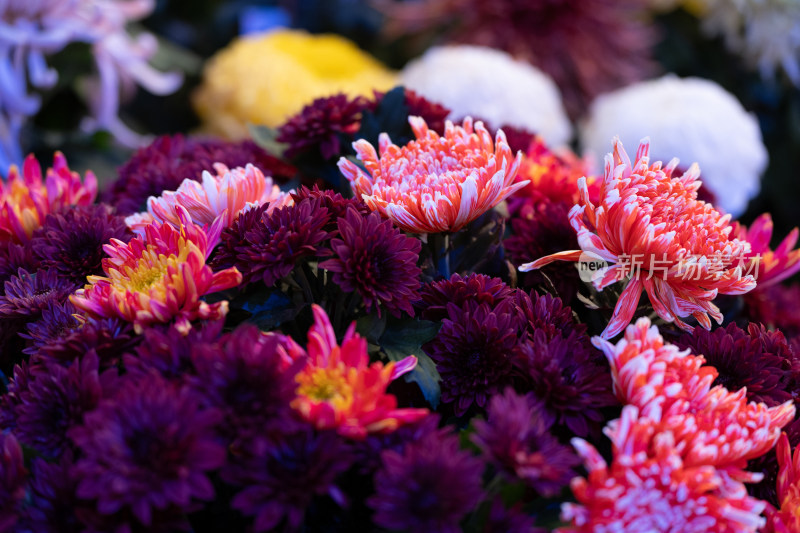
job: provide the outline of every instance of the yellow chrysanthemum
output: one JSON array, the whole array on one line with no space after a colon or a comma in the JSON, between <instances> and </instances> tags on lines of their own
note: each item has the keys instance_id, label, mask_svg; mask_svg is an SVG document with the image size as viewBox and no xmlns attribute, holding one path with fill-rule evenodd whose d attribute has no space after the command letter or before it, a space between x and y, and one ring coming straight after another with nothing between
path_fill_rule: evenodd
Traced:
<instances>
[{"instance_id":1,"label":"yellow chrysanthemum","mask_svg":"<svg viewBox=\"0 0 800 533\"><path fill-rule=\"evenodd\" d=\"M361 50L352 42L336 35L311 35L303 31L279 30L256 36L243 37L235 41L212 58L205 68L203 83L194 96L194 104L210 132L234 139L247 135L247 123L276 127L314 99L342 92L350 96L371 95L373 89L386 90L394 86L396 79L395 73Z\"/></svg>"}]
</instances>

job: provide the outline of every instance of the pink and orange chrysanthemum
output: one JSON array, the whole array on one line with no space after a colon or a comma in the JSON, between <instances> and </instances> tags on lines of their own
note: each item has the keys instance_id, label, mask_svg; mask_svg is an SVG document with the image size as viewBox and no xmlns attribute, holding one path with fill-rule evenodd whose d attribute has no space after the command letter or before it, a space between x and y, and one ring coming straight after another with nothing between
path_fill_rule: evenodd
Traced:
<instances>
[{"instance_id":1,"label":"pink and orange chrysanthemum","mask_svg":"<svg viewBox=\"0 0 800 533\"><path fill-rule=\"evenodd\" d=\"M222 219L211 226L207 232L192 223L189 213L184 207L177 206L178 216L181 223L177 229L169 224L153 224L146 226L144 238L136 237L126 244L114 238L102 248L110 256L101 262L106 276L89 276L87 285L70 297L72 303L92 317L118 317L134 324L136 331L141 332L144 326L155 323L168 323L174 321L179 330L189 332L192 319L221 319L227 312L227 301L210 304L200 299L204 295L237 286L242 282L242 275L233 267L215 273L205 262L219 237Z\"/></svg>"},{"instance_id":2,"label":"pink and orange chrysanthemum","mask_svg":"<svg viewBox=\"0 0 800 533\"><path fill-rule=\"evenodd\" d=\"M238 167L231 169L221 163L214 163L216 175L204 170L200 182L190 179L185 179L176 191L165 191L158 197L149 197L147 204L149 210L126 217L126 222L131 229L140 236L144 236L146 226L153 222L168 223L177 228L181 224L175 207L179 205L186 209L191 217L192 222L200 226L210 226L217 218L222 217L224 227L230 227L241 211L270 202L269 211L293 203L290 193L285 193L256 167L250 164L244 168Z\"/></svg>"},{"instance_id":3,"label":"pink and orange chrysanthemum","mask_svg":"<svg viewBox=\"0 0 800 533\"><path fill-rule=\"evenodd\" d=\"M605 339L614 337L631 322L643 289L659 317L689 331L693 328L680 319L692 316L707 330L711 327L709 315L721 323L722 315L712 301L719 294L742 294L754 289L756 282L752 275L743 275L744 260L751 250L749 242L731 237L730 215L721 215L712 205L697 199L699 168L695 163L680 177L671 177L679 161L674 158L665 168L660 161L649 164L649 140L642 141L632 164L619 139L615 139L613 153L606 156L604 174L597 206L590 199L586 179L579 179L580 201L569 213L570 223L576 231L581 250L560 252L520 266L521 271L535 270L556 260L577 261L583 252L612 264L601 269L593 275L592 282L599 291L621 279L630 278L617 303L612 317L602 335Z\"/></svg>"},{"instance_id":4,"label":"pink and orange chrysanthemum","mask_svg":"<svg viewBox=\"0 0 800 533\"><path fill-rule=\"evenodd\" d=\"M764 533L800 533L800 446L792 452L787 435L783 432L777 444L777 457L779 468L777 483L777 494L780 508L776 510L767 508L768 523Z\"/></svg>"},{"instance_id":5,"label":"pink and orange chrysanthemum","mask_svg":"<svg viewBox=\"0 0 800 533\"><path fill-rule=\"evenodd\" d=\"M364 439L368 434L392 432L400 426L426 417L429 410L417 408L397 408L397 399L385 391L392 380L412 370L416 364L416 357L409 356L399 362L369 362L366 340L355 333L355 322L346 333L340 347L337 343L335 334L327 316L321 307L314 305L312 310L316 321L308 333L307 364L296 376L297 396L291 405L303 418L319 429L335 429L339 434L352 439Z\"/></svg>"},{"instance_id":6,"label":"pink and orange chrysanthemum","mask_svg":"<svg viewBox=\"0 0 800 533\"><path fill-rule=\"evenodd\" d=\"M97 180L91 171L86 173L85 180L82 184L79 173L70 171L65 156L60 152L55 152L53 167L48 169L43 180L41 165L32 154L24 160L21 173L16 165L11 165L7 182L0 179L0 241L26 242L33 232L43 224L47 214L60 211L71 206L84 206L92 204L97 194Z\"/></svg>"},{"instance_id":7,"label":"pink and orange chrysanthemum","mask_svg":"<svg viewBox=\"0 0 800 533\"><path fill-rule=\"evenodd\" d=\"M658 330L646 317L628 327L624 338L614 345L598 337L593 340L603 351L610 362L616 395L625 405L620 419L611 422L605 431L613 443L613 459L610 467L592 445L580 439L573 439L573 445L584 459L589 473L588 479L575 478L570 485L579 504L563 504L561 517L572 522L571 526L560 529L559 533L573 533L595 531L645 531L702 532L755 531L766 522L760 515L767 504L748 495L744 483L759 481L763 475L743 470L748 460L766 453L777 441L781 428L794 418L795 408L791 401L772 408L745 400L744 391L731 392L721 386L710 387L718 373L713 367L703 366L704 359L665 343Z\"/></svg>"},{"instance_id":8,"label":"pink and orange chrysanthemum","mask_svg":"<svg viewBox=\"0 0 800 533\"><path fill-rule=\"evenodd\" d=\"M751 246L751 252L744 257L748 261L747 270L753 272L758 284L758 290L780 282L800 271L800 249L793 249L797 243L800 230L794 228L783 240L774 251L770 249L770 242L773 231L773 222L770 214L766 213L759 216L748 228L734 223L734 233L739 239L749 242Z\"/></svg>"},{"instance_id":9,"label":"pink and orange chrysanthemum","mask_svg":"<svg viewBox=\"0 0 800 533\"><path fill-rule=\"evenodd\" d=\"M353 162L343 158L338 163L341 172L348 179L353 190L372 210L376 210L407 232L422 234L457 231L527 184L527 181L514 183L521 161L521 153L514 157L502 131L498 131L494 141L480 120L474 124L468 116L460 127L448 121L443 136L430 129L421 117L408 117L416 139L401 147L393 144L387 134L382 133L379 138L379 155L370 143L362 139L353 143L357 156L365 165L367 174Z\"/></svg>"}]
</instances>

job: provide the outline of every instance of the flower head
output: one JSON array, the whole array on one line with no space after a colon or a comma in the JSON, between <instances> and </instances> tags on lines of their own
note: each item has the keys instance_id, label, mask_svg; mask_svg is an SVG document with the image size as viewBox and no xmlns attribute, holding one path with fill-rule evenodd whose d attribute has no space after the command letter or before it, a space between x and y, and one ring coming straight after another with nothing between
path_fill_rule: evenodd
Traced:
<instances>
[{"instance_id":1,"label":"flower head","mask_svg":"<svg viewBox=\"0 0 800 533\"><path fill-rule=\"evenodd\" d=\"M450 302L461 308L467 302L486 303L491 307L495 307L502 302L508 299L514 294L513 290L500 279L487 276L483 274L473 273L463 277L456 273L452 275L449 279L431 282L422 287L419 301L416 305L421 311L421 319L432 321L439 321L448 317L447 307Z\"/></svg>"},{"instance_id":2,"label":"flower head","mask_svg":"<svg viewBox=\"0 0 800 533\"><path fill-rule=\"evenodd\" d=\"M113 241L103 247L109 257L103 260L103 268L106 276L90 276L86 287L77 291L71 298L73 305L95 318L117 317L132 323L139 330L151 323L168 323L175 319L182 329L188 330L192 319L218 319L227 313L227 301L209 304L199 298L204 295L241 284L241 274L233 268L214 273L205 261L216 240L214 228L209 235L192 223L186 210L179 207L182 224L178 230L168 224L147 226L145 239L138 237L127 243Z\"/></svg>"},{"instance_id":3,"label":"flower head","mask_svg":"<svg viewBox=\"0 0 800 533\"><path fill-rule=\"evenodd\" d=\"M578 234L578 241L583 251L612 264L599 270L592 279L595 287L600 290L620 279L630 278L618 301L612 318L603 333L604 338L615 337L632 319L642 292L646 292L655 311L663 320L672 321L687 331L693 329L681 319L692 315L706 330L711 328L709 314L719 323L723 317L712 301L719 294L741 294L753 289L756 283L752 276L744 275L740 266L733 266L731 262L741 261L750 250L749 243L731 237L730 216L724 216L707 203L697 200L699 168L694 165L678 179L671 176L678 159L663 168L661 162L650 164L648 140L642 141L632 164L619 140L615 139L613 153L606 156L605 175L601 186L600 201L596 206L589 198L585 179L580 179L581 201L570 212L570 222ZM556 260L577 260L581 254L579 250L554 254L521 266L523 271L539 268Z\"/></svg>"},{"instance_id":4,"label":"flower head","mask_svg":"<svg viewBox=\"0 0 800 533\"><path fill-rule=\"evenodd\" d=\"M145 236L144 228L155 221L162 224L168 223L178 228L181 224L176 208L179 204L189 212L192 222L199 226L210 226L221 216L223 227L230 227L241 211L269 203L268 212L291 203L293 198L287 193L281 192L279 187L269 177L265 177L261 170L251 164L231 170L222 163L215 163L216 176L203 170L201 181L186 178L175 191L165 191L158 197L151 196L147 202L147 211L126 217L126 222L138 235Z\"/></svg>"},{"instance_id":5,"label":"flower head","mask_svg":"<svg viewBox=\"0 0 800 533\"><path fill-rule=\"evenodd\" d=\"M792 304L800 297L800 284L795 283L790 285L778 284L769 285L762 290L755 290L745 295L745 316L751 321L764 324L771 328L778 328L790 338L797 338L800 333L800 308Z\"/></svg>"},{"instance_id":6,"label":"flower head","mask_svg":"<svg viewBox=\"0 0 800 533\"><path fill-rule=\"evenodd\" d=\"M0 181L0 241L27 242L35 230L43 224L47 214L62 211L68 207L90 205L95 199L97 192L97 182L92 172L88 172L82 184L79 174L70 170L62 153L56 152L52 168L48 168L44 180L39 162L31 154L26 158L21 172L15 164L10 168L8 181Z\"/></svg>"},{"instance_id":7,"label":"flower head","mask_svg":"<svg viewBox=\"0 0 800 533\"><path fill-rule=\"evenodd\" d=\"M23 453L17 440L12 433L1 433L0 438L0 487L0 530L11 531L18 519L19 513L18 506L25 495L25 483L27 472L24 466Z\"/></svg>"},{"instance_id":8,"label":"flower head","mask_svg":"<svg viewBox=\"0 0 800 533\"><path fill-rule=\"evenodd\" d=\"M668 161L674 156L685 162L697 162L702 170L703 188L710 191L721 209L735 217L744 212L750 199L758 193L762 174L768 164L768 156L757 118L746 111L736 97L712 81L700 78L681 78L669 75L659 79L641 82L601 96L593 102L581 133L582 145L585 153L598 157L607 151L608 140L618 135L623 143L630 146L646 136L653 140L652 160ZM633 117L649 116L649 120L643 121Z\"/></svg>"},{"instance_id":9,"label":"flower head","mask_svg":"<svg viewBox=\"0 0 800 533\"><path fill-rule=\"evenodd\" d=\"M583 343L588 345L589 341L585 335L587 326L576 322L571 308L563 303L561 299L548 294L540 294L535 291L526 292L517 288L513 294L512 304L519 320L530 336L538 330L543 331L548 339L559 337L567 338L573 335Z\"/></svg>"},{"instance_id":10,"label":"flower head","mask_svg":"<svg viewBox=\"0 0 800 533\"><path fill-rule=\"evenodd\" d=\"M778 441L776 450L779 469L777 484L777 493L780 505L777 511L768 513L769 520L768 531L776 533L787 533L800 530L800 514L796 511L800 505L800 448L796 447L793 452L786 433L782 433Z\"/></svg>"},{"instance_id":11,"label":"flower head","mask_svg":"<svg viewBox=\"0 0 800 533\"><path fill-rule=\"evenodd\" d=\"M76 497L77 479L73 471L74 465L73 453L69 452L63 454L59 460L54 462L49 462L41 458L34 458L29 486L30 501L24 512L24 523L30 530L45 533L79 533L85 531L84 526L77 516L87 509L88 503Z\"/></svg>"},{"instance_id":12,"label":"flower head","mask_svg":"<svg viewBox=\"0 0 800 533\"><path fill-rule=\"evenodd\" d=\"M419 58L410 62L401 73L401 83L427 98L442 104L451 110L449 120L460 120L468 116L478 117L495 126L509 125L530 130L542 135L551 146L560 146L566 144L572 136L572 127L563 105L560 91L550 76L526 62L517 60L503 51L488 47L460 45L432 47Z\"/></svg>"},{"instance_id":13,"label":"flower head","mask_svg":"<svg viewBox=\"0 0 800 533\"><path fill-rule=\"evenodd\" d=\"M447 122L444 137L429 129L423 119L410 116L409 121L417 139L402 147L395 146L385 134L380 135L380 158L371 144L363 139L353 143L358 157L366 166L367 174L352 162L343 158L339 162L339 168L349 181L355 193L361 196L370 208L396 223L403 230L415 233L455 232L493 207L527 183L513 183L522 157L514 158L502 132L498 132L494 143L480 121L473 126L471 118L464 119L463 127Z\"/></svg>"},{"instance_id":14,"label":"flower head","mask_svg":"<svg viewBox=\"0 0 800 533\"><path fill-rule=\"evenodd\" d=\"M147 210L147 201L150 196L158 197L165 191L175 191L186 179L201 181L203 171L214 172L216 162L229 168L246 167L249 163L276 181L285 181L294 175L295 169L290 165L268 154L251 140L233 143L210 139L186 138L180 135L159 137L149 145L137 151L126 164L119 169L119 177L105 195L105 201L114 206L119 214L127 215Z\"/></svg>"},{"instance_id":15,"label":"flower head","mask_svg":"<svg viewBox=\"0 0 800 533\"><path fill-rule=\"evenodd\" d=\"M375 474L375 494L366 501L375 512L373 519L376 525L387 529L452 533L460 531L459 521L476 506L482 496L481 477L484 467L483 463L469 452L460 450L457 436L446 430L439 430L406 445L402 452L388 450L382 453L383 467Z\"/></svg>"},{"instance_id":16,"label":"flower head","mask_svg":"<svg viewBox=\"0 0 800 533\"><path fill-rule=\"evenodd\" d=\"M770 247L770 242L773 230L773 223L770 215L766 213L759 216L749 228L738 226L738 230L733 230L739 239L749 242L751 246L751 252L746 257L749 261L747 268L755 272L754 276L758 283L758 290L780 282L800 271L800 249L793 249L800 234L800 230L796 227L787 235L774 251Z\"/></svg>"},{"instance_id":17,"label":"flower head","mask_svg":"<svg viewBox=\"0 0 800 533\"><path fill-rule=\"evenodd\" d=\"M17 274L20 268L30 272L35 272L39 269L38 261L34 254L29 242L22 244L18 244L11 242L0 242L0 283L4 283Z\"/></svg>"},{"instance_id":18,"label":"flower head","mask_svg":"<svg viewBox=\"0 0 800 533\"><path fill-rule=\"evenodd\" d=\"M99 358L101 368L113 367L119 362L121 355L131 350L141 341L141 337L135 334L134 327L129 323L117 317L103 318L89 318L81 316L78 324L72 327L72 322L59 311L51 320L46 309L40 321L42 328L47 327L44 323L47 319L53 321L57 316L64 321L62 326L51 322L50 326L63 327L61 333L51 338L34 339L35 355L36 360L52 361L67 366L77 358L81 358L90 353L95 353ZM33 337L33 324L28 327L27 339Z\"/></svg>"},{"instance_id":19,"label":"flower head","mask_svg":"<svg viewBox=\"0 0 800 533\"><path fill-rule=\"evenodd\" d=\"M444 403L452 403L457 416L463 415L474 405L480 408L485 408L490 398L511 383L512 373L512 351L518 340L518 322L506 302L494 307L486 303L468 302L460 307L453 303L447 305L448 316L442 322L442 326L435 338L422 347L434 362L441 377L441 398Z\"/></svg>"},{"instance_id":20,"label":"flower head","mask_svg":"<svg viewBox=\"0 0 800 533\"><path fill-rule=\"evenodd\" d=\"M77 329L81 326L81 322L75 315L76 309L68 300L64 302L53 301L42 312L41 318L35 322L31 322L26 325L26 332L20 332L20 336L31 341L29 346L22 352L31 355L37 354L41 348L55 342L62 337Z\"/></svg>"},{"instance_id":21,"label":"flower head","mask_svg":"<svg viewBox=\"0 0 800 533\"><path fill-rule=\"evenodd\" d=\"M37 318L46 309L56 303L63 303L77 289L77 284L59 276L55 269L41 270L31 274L21 268L16 276L5 282L5 293L0 296L0 317L7 319L19 318L28 319Z\"/></svg>"},{"instance_id":22,"label":"flower head","mask_svg":"<svg viewBox=\"0 0 800 533\"><path fill-rule=\"evenodd\" d=\"M130 510L140 523L147 527L152 521L154 512L174 506L187 510L193 499L208 500L213 498L215 492L207 474L225 463L225 448L215 441L213 428L220 414L212 409L201 410L195 396L186 390L173 387L155 374L146 379L127 379L112 400L105 401L84 417L84 425L71 431L70 435L80 452L80 458L74 468L79 479L77 493L78 497L96 500L97 510L103 514L111 514L123 509Z\"/></svg>"},{"instance_id":23,"label":"flower head","mask_svg":"<svg viewBox=\"0 0 800 533\"><path fill-rule=\"evenodd\" d=\"M304 154L317 154L327 160L339 155L343 138L349 139L356 134L361 124L361 116L369 101L363 97L350 98L344 94L340 93L330 96L316 99L287 121L278 130L277 142L288 144L285 154L289 159Z\"/></svg>"},{"instance_id":24,"label":"flower head","mask_svg":"<svg viewBox=\"0 0 800 533\"><path fill-rule=\"evenodd\" d=\"M345 292L358 291L368 312L374 307L380 315L380 305L395 316L400 316L402 311L413 316L414 312L411 302L417 298L421 272L417 265L422 244L419 240L405 235L393 226L391 221L383 220L375 211L366 217L351 208L343 218L338 219L339 237L332 239L330 244L335 256L319 264L320 268L333 272L333 281Z\"/></svg>"},{"instance_id":25,"label":"flower head","mask_svg":"<svg viewBox=\"0 0 800 533\"><path fill-rule=\"evenodd\" d=\"M521 479L540 494L546 497L558 494L574 475L574 468L580 462L569 448L559 443L555 437L549 433L552 419L544 410L542 404L531 395L523 396L517 394L509 387L504 393L495 395L490 401L487 411L488 421L474 421L476 431L472 439L481 449L486 457L508 476Z\"/></svg>"},{"instance_id":26,"label":"flower head","mask_svg":"<svg viewBox=\"0 0 800 533\"><path fill-rule=\"evenodd\" d=\"M127 243L132 237L132 233L128 230L122 217L114 215L106 205L98 205L71 209L63 213L47 215L43 226L34 233L31 242L31 248L41 268L53 268L61 276L79 283L85 283L86 277L90 275L102 274L101 260L105 256L101 247L112 239Z\"/></svg>"},{"instance_id":27,"label":"flower head","mask_svg":"<svg viewBox=\"0 0 800 533\"><path fill-rule=\"evenodd\" d=\"M321 307L313 305L315 322L308 334L307 361L305 366L295 377L297 398L292 401L292 406L302 418L310 422L318 429L334 429L343 436L357 440L364 439L368 434L392 432L400 426L421 419L427 415L427 409L411 408L398 409L396 397L385 392L388 385L396 378L412 370L416 364L416 357L410 356L398 362L393 361L386 364L379 362L369 363L366 340L355 333L355 323L348 329L340 347L337 343L330 321Z\"/></svg>"},{"instance_id":28,"label":"flower head","mask_svg":"<svg viewBox=\"0 0 800 533\"><path fill-rule=\"evenodd\" d=\"M229 138L244 138L248 133L247 124L261 124L271 127L278 127L314 99L341 93L351 97L370 94L373 89L385 90L395 85L395 75L375 59L361 51L354 43L340 36L331 34L312 35L303 31L283 29L237 39L210 59L204 71L203 82L194 98L195 107L209 130Z\"/></svg>"},{"instance_id":29,"label":"flower head","mask_svg":"<svg viewBox=\"0 0 800 533\"><path fill-rule=\"evenodd\" d=\"M329 189L322 190L315 184L312 189L303 185L297 192L292 192L292 198L296 204L306 199L314 199L319 198L321 207L326 208L330 218L325 230L332 233L338 229L338 219L345 216L348 210L352 208L365 217L370 213L370 209L363 202L360 198L344 198L342 194Z\"/></svg>"}]
</instances>

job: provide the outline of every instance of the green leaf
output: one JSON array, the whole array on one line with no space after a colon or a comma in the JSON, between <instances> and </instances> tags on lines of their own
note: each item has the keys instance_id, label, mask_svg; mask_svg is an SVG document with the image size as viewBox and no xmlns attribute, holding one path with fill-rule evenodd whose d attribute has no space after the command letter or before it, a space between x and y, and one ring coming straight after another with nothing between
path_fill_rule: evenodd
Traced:
<instances>
[{"instance_id":1,"label":"green leaf","mask_svg":"<svg viewBox=\"0 0 800 533\"><path fill-rule=\"evenodd\" d=\"M247 321L255 324L263 330L268 331L276 328L284 323L295 319L306 304L295 302L279 289L262 286L255 290L246 292L237 296L230 301L230 307L235 310L240 310L249 314Z\"/></svg>"},{"instance_id":2,"label":"green leaf","mask_svg":"<svg viewBox=\"0 0 800 533\"><path fill-rule=\"evenodd\" d=\"M440 323L421 320L409 319L400 321L390 321L379 341L380 346L390 360L399 361L410 355L415 355L417 359L417 365L413 370L404 376L407 382L415 382L420 388L425 398L434 410L438 405L441 393L440 384L440 376L434 362L422 349L422 345L433 339L441 326Z\"/></svg>"},{"instance_id":3,"label":"green leaf","mask_svg":"<svg viewBox=\"0 0 800 533\"><path fill-rule=\"evenodd\" d=\"M257 125L249 124L248 127L252 138L255 143L270 154L279 158L283 158L287 145L277 141L278 130L261 125Z\"/></svg>"},{"instance_id":4,"label":"green leaf","mask_svg":"<svg viewBox=\"0 0 800 533\"><path fill-rule=\"evenodd\" d=\"M408 122L409 109L405 103L405 89L401 85L387 92L383 97L374 112L367 110L363 112L360 128L354 139L365 139L374 146L378 146L379 133L387 133L395 144L401 146L415 138Z\"/></svg>"}]
</instances>

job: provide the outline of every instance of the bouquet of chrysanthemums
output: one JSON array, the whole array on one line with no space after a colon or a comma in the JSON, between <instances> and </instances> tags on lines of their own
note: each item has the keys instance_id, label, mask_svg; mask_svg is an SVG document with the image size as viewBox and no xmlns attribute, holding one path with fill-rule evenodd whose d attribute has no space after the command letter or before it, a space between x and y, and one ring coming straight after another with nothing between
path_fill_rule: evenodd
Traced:
<instances>
[{"instance_id":1,"label":"bouquet of chrysanthemums","mask_svg":"<svg viewBox=\"0 0 800 533\"><path fill-rule=\"evenodd\" d=\"M520 128L496 128L476 118L448 121L449 109L401 86L365 96L336 95L313 100L277 128L253 127L252 140L224 141L201 137L163 136L136 152L101 193L91 172L81 177L58 152L47 170L30 155L0 186L0 362L6 386L0 402L0 531L40 532L249 531L577 532L581 531L676 532L800 531L800 427L793 402L800 392L800 323L785 309L797 291L778 284L800 269L796 229L773 251L769 214L744 227L703 199L699 168L651 158L649 140L632 147L610 140L602 171L592 172L587 161Z\"/></svg>"}]
</instances>

